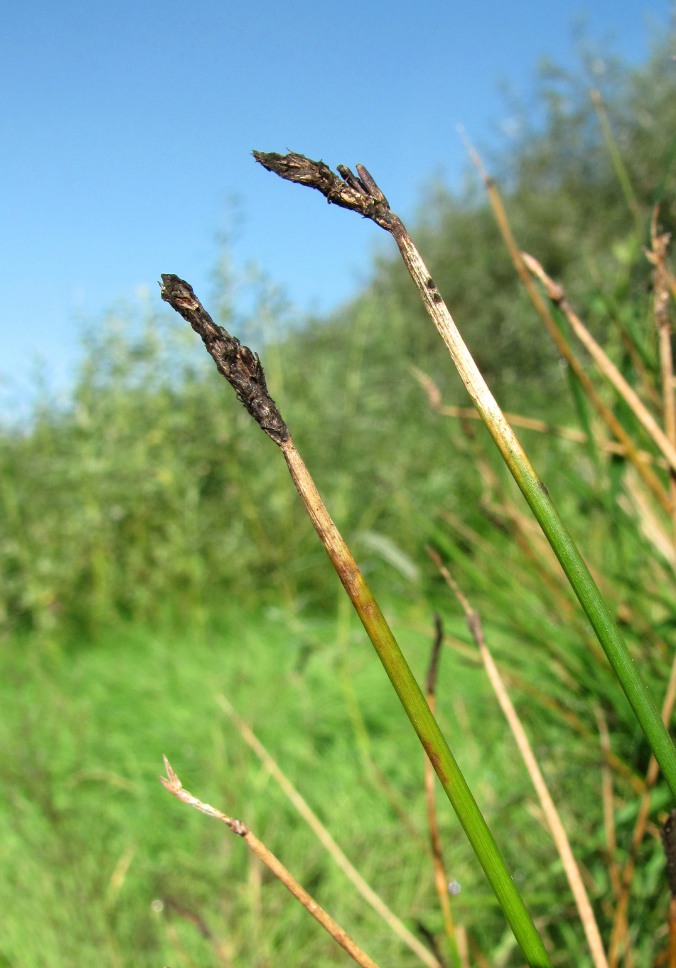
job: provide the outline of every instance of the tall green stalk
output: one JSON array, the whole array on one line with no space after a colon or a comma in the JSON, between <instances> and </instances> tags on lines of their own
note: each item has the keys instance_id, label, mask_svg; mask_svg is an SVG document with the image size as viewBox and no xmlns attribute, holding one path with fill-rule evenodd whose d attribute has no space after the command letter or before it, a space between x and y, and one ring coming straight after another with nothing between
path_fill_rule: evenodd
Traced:
<instances>
[{"instance_id":1,"label":"tall green stalk","mask_svg":"<svg viewBox=\"0 0 676 968\"><path fill-rule=\"evenodd\" d=\"M391 211L388 201L368 171L357 164L357 176L345 166L338 166L339 177L324 164L293 153L285 156L254 152L254 157L266 168L288 180L317 189L331 202L370 218L393 236L425 306L447 347L469 395L555 553L599 640L644 733L675 799L676 795L676 750L657 708L582 557L559 515L544 484L538 478L517 438L490 391L460 334L440 293L401 220Z\"/></svg>"},{"instance_id":2,"label":"tall green stalk","mask_svg":"<svg viewBox=\"0 0 676 968\"><path fill-rule=\"evenodd\" d=\"M239 399L265 432L281 449L294 482L315 528L343 585L351 600L420 741L470 841L529 965L533 968L551 968L551 962L521 896L510 875L503 858L426 700L380 608L339 531L331 518L274 402L269 395L262 367L258 358L251 350L214 323L187 283L173 275L162 275L162 297L188 321L202 339L220 371L232 385Z\"/></svg>"}]
</instances>

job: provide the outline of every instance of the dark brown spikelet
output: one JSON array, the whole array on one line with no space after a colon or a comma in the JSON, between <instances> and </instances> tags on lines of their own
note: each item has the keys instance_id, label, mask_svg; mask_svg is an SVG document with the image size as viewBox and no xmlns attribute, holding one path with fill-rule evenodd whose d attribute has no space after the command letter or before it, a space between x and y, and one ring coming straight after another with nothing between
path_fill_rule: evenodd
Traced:
<instances>
[{"instance_id":1,"label":"dark brown spikelet","mask_svg":"<svg viewBox=\"0 0 676 968\"><path fill-rule=\"evenodd\" d=\"M289 181L315 188L325 196L328 202L359 213L375 222L387 231L391 231L398 218L391 211L387 199L365 167L357 164L357 176L347 166L337 165L337 175L323 161L315 161L297 153L289 153L285 155L253 151L254 159L268 170Z\"/></svg>"},{"instance_id":2,"label":"dark brown spikelet","mask_svg":"<svg viewBox=\"0 0 676 968\"><path fill-rule=\"evenodd\" d=\"M202 339L206 348L214 360L218 369L234 389L237 397L263 430L279 445L289 438L289 432L274 401L270 396L267 387L263 368L258 355L213 321L188 283L173 274L161 274L161 297L189 322L191 326Z\"/></svg>"}]
</instances>

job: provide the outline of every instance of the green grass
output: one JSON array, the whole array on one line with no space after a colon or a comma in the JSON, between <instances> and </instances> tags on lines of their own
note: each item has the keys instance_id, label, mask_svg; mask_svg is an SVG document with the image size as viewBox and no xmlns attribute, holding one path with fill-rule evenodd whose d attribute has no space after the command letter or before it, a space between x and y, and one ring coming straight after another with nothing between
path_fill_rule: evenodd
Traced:
<instances>
[{"instance_id":1,"label":"green grass","mask_svg":"<svg viewBox=\"0 0 676 968\"><path fill-rule=\"evenodd\" d=\"M377 664L350 618L338 623L299 621L281 614L260 618L232 615L226 629L198 634L157 633L123 628L94 643L79 642L66 651L29 637L7 655L0 695L3 710L0 838L5 875L0 887L4 926L0 949L0 964L74 966L94 961L98 964L190 964L166 929L167 918L197 965L218 964L213 949L179 910L196 913L232 953L233 964L344 964L346 958L300 908L250 860L243 842L173 800L158 783L162 753L166 753L187 787L202 798L245 820L377 959L402 965L415 963L352 892L221 713L216 698L225 694L253 727L362 872L409 925L418 920L438 929L429 861L426 857L421 755ZM502 757L499 724L493 719L484 734L464 741L462 755L481 792L495 803L491 779ZM469 912L493 903L448 809L442 811L442 826L457 848L453 850L453 875L462 882ZM470 708L488 699L479 674L445 655L442 682L453 678L455 699L441 705L442 717L453 724L453 701ZM371 755L422 840L402 833L401 824L367 764ZM429 634L418 617L402 631L418 666L425 665ZM152 909L157 898L167 904L162 915Z\"/></svg>"},{"instance_id":2,"label":"green grass","mask_svg":"<svg viewBox=\"0 0 676 968\"><path fill-rule=\"evenodd\" d=\"M427 855L420 750L347 603L335 604L340 589L274 453L227 398L226 387L198 372L181 384L144 385L135 362L153 351L146 343L120 347L119 386L102 374L81 392L75 414L44 414L32 436L6 436L3 484L6 632L3 639L2 734L0 846L6 876L0 894L7 921L0 952L7 965L153 964L218 965L217 954L190 918L199 916L230 953L232 964L344 965L346 958L308 917L251 862L244 846L227 831L175 802L157 781L164 752L189 790L245 821L379 962L404 966L413 963L325 856L218 710L217 695L222 692L251 724L365 876L412 929L418 920L438 936L442 929ZM319 420L320 390L300 435L337 452L337 472L318 449L319 483L380 597L396 603L392 624L419 680L423 680L435 609L468 641L456 609L423 552L425 542L435 544L481 613L490 643L514 684L516 700L588 878L603 936L609 937L612 894L603 828L596 709L605 711L614 749L630 777L643 775L648 751L551 558L518 516L523 509L479 433L431 413L412 376L402 370L406 397L419 396L397 438L368 417L385 385L354 387L357 427L354 439ZM557 964L588 965L570 896L531 791L482 675L465 658L445 652L438 695L440 722ZM673 612L672 572L623 496L624 464L569 442L533 435L538 469L574 524L585 555L604 580L632 651L659 699L667 677ZM491 958L519 966L521 959L449 808L440 811L449 874L464 885L453 914ZM662 857L652 827L639 856L630 909L636 964L648 966L663 942ZM637 806L625 774L615 773L618 859L625 857ZM375 763L416 832L403 823L375 775ZM661 786L651 801L654 822L669 803ZM104 331L97 366L114 354ZM20 629L28 610L37 617L32 634ZM390 562L374 538L388 542ZM575 424L571 411L558 422Z\"/></svg>"},{"instance_id":3,"label":"green grass","mask_svg":"<svg viewBox=\"0 0 676 968\"><path fill-rule=\"evenodd\" d=\"M314 620L281 611L252 616L230 605L227 621L200 630L145 631L123 626L95 640L58 647L37 636L27 637L4 655L0 700L3 708L0 825L4 876L0 888L5 927L0 945L0 964L11 966L149 965L219 965L213 944L200 935L193 917L205 923L236 966L346 964L346 957L296 903L251 860L243 843L220 825L175 802L160 786L161 756L165 752L190 792L246 822L379 963L405 966L417 963L354 893L220 711L217 697L224 694L246 719L373 887L415 932L418 921L435 933L441 929L427 849L421 751L358 624L341 606L333 619ZM480 670L453 652L444 650L438 692L439 719L533 913L564 963L586 964L565 886L549 838L533 818L534 798ZM571 733L561 763L562 726L526 704L526 720L536 737L538 751L572 824L574 845L584 848L597 895L604 892L597 758ZM487 951L504 944L507 966L522 961L448 804L439 806L448 871L464 888L454 902L454 916ZM394 613L393 622L419 678L423 678L432 636L430 615L425 609ZM635 904L651 903L660 869L652 862L641 874ZM499 644L509 641L487 620L489 636ZM460 623L450 629L467 639Z\"/></svg>"}]
</instances>

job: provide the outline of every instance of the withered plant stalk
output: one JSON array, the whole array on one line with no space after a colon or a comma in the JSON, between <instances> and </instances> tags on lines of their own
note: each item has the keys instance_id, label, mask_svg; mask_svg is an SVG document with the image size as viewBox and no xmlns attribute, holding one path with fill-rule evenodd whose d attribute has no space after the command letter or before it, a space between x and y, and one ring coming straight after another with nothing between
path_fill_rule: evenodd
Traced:
<instances>
[{"instance_id":1,"label":"withered plant stalk","mask_svg":"<svg viewBox=\"0 0 676 968\"><path fill-rule=\"evenodd\" d=\"M392 211L384 194L364 166L357 165L357 176L346 166L338 165L338 176L324 164L294 153L283 155L254 151L254 158L267 169L287 180L317 189L331 202L369 218L392 235L425 307L446 345L468 393L559 561L570 584L587 616L644 733L675 799L676 795L676 750L655 703L583 558L559 515L546 487L536 474L525 452L497 403L470 353L432 277L399 217Z\"/></svg>"},{"instance_id":2,"label":"withered plant stalk","mask_svg":"<svg viewBox=\"0 0 676 968\"><path fill-rule=\"evenodd\" d=\"M515 885L497 845L387 621L325 505L268 390L262 365L257 355L213 321L187 282L172 274L162 274L161 297L186 319L201 338L219 370L233 387L238 398L258 424L281 449L293 480L318 535L356 611L461 823L529 964L535 968L548 968L551 962L523 900ZM389 210L386 201L372 188L364 207L373 214ZM318 174L330 195L329 177L339 181L327 167L319 165ZM292 164L295 180L302 181L305 166ZM352 195L363 198L349 182L345 182L348 200ZM338 204L345 204L344 196L337 194L331 198Z\"/></svg>"},{"instance_id":3,"label":"withered plant stalk","mask_svg":"<svg viewBox=\"0 0 676 968\"><path fill-rule=\"evenodd\" d=\"M233 833L242 838L253 853L328 932L362 968L378 968L377 963L366 954L331 916L321 907L256 835L240 820L230 817L212 806L198 799L186 790L165 755L164 762L167 775L160 778L166 789L182 802L193 807L202 813L224 823Z\"/></svg>"}]
</instances>

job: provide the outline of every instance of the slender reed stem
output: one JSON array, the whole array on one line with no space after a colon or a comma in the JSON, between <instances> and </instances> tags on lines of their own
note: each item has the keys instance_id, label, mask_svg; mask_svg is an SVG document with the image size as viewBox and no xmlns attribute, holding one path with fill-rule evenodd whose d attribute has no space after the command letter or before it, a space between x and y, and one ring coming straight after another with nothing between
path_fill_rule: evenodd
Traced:
<instances>
[{"instance_id":1,"label":"slender reed stem","mask_svg":"<svg viewBox=\"0 0 676 968\"><path fill-rule=\"evenodd\" d=\"M243 838L249 848L255 855L307 910L362 968L378 968L377 963L366 954L343 929L316 901L300 884L284 866L242 821L230 817L208 804L201 801L185 789L165 756L164 761L167 777L159 777L165 788L181 801L226 824L233 833Z\"/></svg>"},{"instance_id":2,"label":"slender reed stem","mask_svg":"<svg viewBox=\"0 0 676 968\"><path fill-rule=\"evenodd\" d=\"M671 473L676 473L676 448L654 418L638 395L584 325L573 309L562 286L552 280L535 258L526 253L521 254L529 270L543 283L549 297L561 310L565 315L577 337L588 352L600 371L626 403L650 437L661 451L671 468Z\"/></svg>"},{"instance_id":3,"label":"slender reed stem","mask_svg":"<svg viewBox=\"0 0 676 968\"><path fill-rule=\"evenodd\" d=\"M632 464L643 481L668 513L671 509L671 503L659 479L614 412L604 403L577 356L573 352L554 320L539 292L531 276L515 239L500 195L494 182L485 170L481 160L471 145L467 142L467 149L484 182L496 221L517 273L532 303L556 347L566 361L588 400L615 438L624 448L627 458Z\"/></svg>"},{"instance_id":4,"label":"slender reed stem","mask_svg":"<svg viewBox=\"0 0 676 968\"><path fill-rule=\"evenodd\" d=\"M429 548L428 553L439 569L440 573L455 596L464 612L469 630L479 650L486 672L499 704L506 719L535 789L570 886L587 940L595 968L608 968L608 963L595 916L566 832L528 738L486 642L480 617L472 608L469 602L437 554Z\"/></svg>"},{"instance_id":5,"label":"slender reed stem","mask_svg":"<svg viewBox=\"0 0 676 968\"><path fill-rule=\"evenodd\" d=\"M667 254L670 237L667 233L659 233L657 223L657 210L654 210L651 222L651 250L646 254L653 267L653 290L654 320L658 332L663 414L666 434L671 443L676 447L676 400L674 392L674 377L673 356L671 343L672 329L669 308L671 291L669 281L669 271L667 263ZM672 501L672 522L673 540L676 544L676 472L672 464L670 472L670 493Z\"/></svg>"},{"instance_id":6,"label":"slender reed stem","mask_svg":"<svg viewBox=\"0 0 676 968\"><path fill-rule=\"evenodd\" d=\"M284 156L254 152L254 156L263 166L288 180L318 189L329 201L369 217L392 235L424 305L446 345L470 397L555 553L597 636L659 764L673 795L676 800L676 749L661 719L657 708L581 555L558 513L545 485L538 478L516 436L504 416L469 351L432 277L400 219L391 210L385 196L363 165L357 165L357 177L346 166L338 166L339 178L326 165L295 154Z\"/></svg>"},{"instance_id":7,"label":"slender reed stem","mask_svg":"<svg viewBox=\"0 0 676 968\"><path fill-rule=\"evenodd\" d=\"M281 449L295 485L319 537L433 766L530 966L534 968L549 968L551 962L522 898L511 877L498 847L475 801L461 771L389 626L342 536L331 518L315 485L268 390L263 369L258 356L213 321L200 302L190 285L175 275L162 274L161 297L186 319L201 338L219 370L233 387L238 398L258 424ZM304 167L294 160L303 156L293 156L292 170L302 180ZM336 178L326 166L321 166L321 176Z\"/></svg>"},{"instance_id":8,"label":"slender reed stem","mask_svg":"<svg viewBox=\"0 0 676 968\"><path fill-rule=\"evenodd\" d=\"M236 712L229 701L222 695L218 700L220 706L233 723L242 737L278 784L291 803L322 844L328 853L348 878L354 887L387 925L427 968L441 968L439 961L406 927L363 878L341 849L327 829L280 768L250 727Z\"/></svg>"},{"instance_id":9,"label":"slender reed stem","mask_svg":"<svg viewBox=\"0 0 676 968\"><path fill-rule=\"evenodd\" d=\"M435 883L445 931L450 951L453 968L468 968L466 947L461 941L463 933L454 923L449 896L451 888L445 864L436 807L434 773L429 759L425 757L424 781L430 840L435 877ZM438 614L435 618L435 634L426 677L426 697L430 709L434 714L436 705L436 687L439 662L444 639L443 625Z\"/></svg>"},{"instance_id":10,"label":"slender reed stem","mask_svg":"<svg viewBox=\"0 0 676 968\"><path fill-rule=\"evenodd\" d=\"M558 513L546 487L538 478L519 442L484 381L415 247L402 226L395 239L427 309L442 336L471 397L509 469L554 551L594 630L642 728L675 798L676 794L676 749L659 715L657 708L581 555Z\"/></svg>"},{"instance_id":11,"label":"slender reed stem","mask_svg":"<svg viewBox=\"0 0 676 968\"><path fill-rule=\"evenodd\" d=\"M330 516L290 436L281 446L292 477L315 528L347 592L422 745L505 912L516 938L531 964L548 965L549 959L522 900L515 888L496 843L474 799L461 771L389 626L348 548Z\"/></svg>"}]
</instances>

